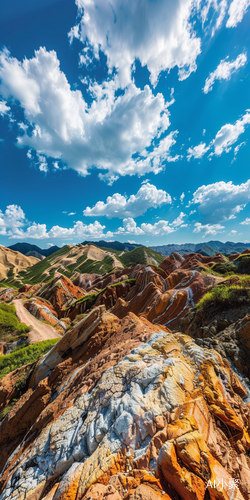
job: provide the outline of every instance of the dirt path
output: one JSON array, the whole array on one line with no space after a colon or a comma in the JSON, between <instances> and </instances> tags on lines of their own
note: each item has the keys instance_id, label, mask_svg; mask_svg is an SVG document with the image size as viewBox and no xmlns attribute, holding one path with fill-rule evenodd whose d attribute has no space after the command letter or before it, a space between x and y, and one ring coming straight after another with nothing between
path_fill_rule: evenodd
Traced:
<instances>
[{"instance_id":1,"label":"dirt path","mask_svg":"<svg viewBox=\"0 0 250 500\"><path fill-rule=\"evenodd\" d=\"M61 335L57 333L57 331L51 326L43 323L30 314L28 310L23 306L21 299L13 300L16 310L17 316L19 321L32 326L32 328L28 334L29 340L30 338L30 343L35 343L41 341L57 338L61 338Z\"/></svg>"}]
</instances>

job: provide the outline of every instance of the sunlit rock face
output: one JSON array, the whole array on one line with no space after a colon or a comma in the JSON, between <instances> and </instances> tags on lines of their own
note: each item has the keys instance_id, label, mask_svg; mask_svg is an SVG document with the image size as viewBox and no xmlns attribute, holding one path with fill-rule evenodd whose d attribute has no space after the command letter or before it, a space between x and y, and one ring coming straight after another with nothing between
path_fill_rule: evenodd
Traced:
<instances>
[{"instance_id":1,"label":"sunlit rock face","mask_svg":"<svg viewBox=\"0 0 250 500\"><path fill-rule=\"evenodd\" d=\"M101 275L79 275L74 282L60 275L51 282L13 292L26 301L26 306L34 316L45 321L64 323L64 334L48 353L37 361L8 374L0 382L0 412L17 396L15 391L21 374L24 392L0 424L0 500L173 500L250 500L250 429L249 344L250 320L247 302L240 302L241 307L224 312L213 307L199 311L193 307L206 292L223 279L209 273L209 266L215 262L224 263L224 256L205 257L195 254L181 256L175 252L158 267L140 265ZM11 291L4 291L3 302L8 295Z\"/></svg>"},{"instance_id":2,"label":"sunlit rock face","mask_svg":"<svg viewBox=\"0 0 250 500\"><path fill-rule=\"evenodd\" d=\"M60 333L64 333L67 327L63 322L59 320L56 312L51 305L47 302L39 299L34 299L36 300L31 300L24 303L24 307L35 317L40 320L50 324L57 329Z\"/></svg>"},{"instance_id":3,"label":"sunlit rock face","mask_svg":"<svg viewBox=\"0 0 250 500\"><path fill-rule=\"evenodd\" d=\"M170 326L168 327L173 328L182 316L186 314L189 308L194 306L206 292L210 288L214 286L220 279L215 276L202 274L195 270L191 270L185 271L181 269L171 273L168 277L164 278L160 275L152 268L148 267L138 274L136 284L129 293L124 300L120 298L112 309L112 313L122 318L130 311L138 315L143 314L150 322Z\"/></svg>"},{"instance_id":4,"label":"sunlit rock face","mask_svg":"<svg viewBox=\"0 0 250 500\"><path fill-rule=\"evenodd\" d=\"M250 497L249 455L250 445L250 410L247 391L228 362L215 351L197 345L192 338L182 333L173 334L167 328L152 324L143 317L139 318L131 313L123 319L106 312L104 306L95 309L61 339L44 358L37 363L30 378L30 389L24 394L1 424L2 474L0 500L36 499L40 500L125 499L206 499L246 499ZM235 479L239 480L232 496L231 486Z\"/></svg>"},{"instance_id":5,"label":"sunlit rock face","mask_svg":"<svg viewBox=\"0 0 250 500\"><path fill-rule=\"evenodd\" d=\"M71 305L75 300L80 298L83 294L81 289L73 284L71 280L61 274L60 276L54 279L49 283L42 288L39 292L40 297L49 301L58 315L61 316L63 310Z\"/></svg>"}]
</instances>

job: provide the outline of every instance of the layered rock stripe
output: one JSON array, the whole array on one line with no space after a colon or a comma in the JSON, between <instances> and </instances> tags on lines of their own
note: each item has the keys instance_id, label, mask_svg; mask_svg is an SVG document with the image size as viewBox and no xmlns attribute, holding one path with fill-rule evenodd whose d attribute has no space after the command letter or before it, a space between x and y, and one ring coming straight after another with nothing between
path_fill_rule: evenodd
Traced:
<instances>
[{"instance_id":1,"label":"layered rock stripe","mask_svg":"<svg viewBox=\"0 0 250 500\"><path fill-rule=\"evenodd\" d=\"M209 273L209 266L215 262L224 262L224 257L219 255L208 258L193 254L184 256L173 254L158 267L139 265L103 275L79 275L73 284L67 277L59 276L47 284L4 293L26 300L26 307L38 317L45 315L61 323L74 320L74 324L44 357L27 369L27 390L16 403L0 425L1 458L0 500L98 500L156 500L160 498L167 500L226 500L250 498L250 393L247 385L227 359L212 344L206 345L177 330L173 334L170 329L178 327L180 320L206 292L223 279ZM11 378L10 373L0 387L0 396L6 397ZM239 330L246 338L248 334L248 322L245 317ZM88 302L81 310L81 301L87 295ZM200 265L207 267L207 274L200 273Z\"/></svg>"}]
</instances>

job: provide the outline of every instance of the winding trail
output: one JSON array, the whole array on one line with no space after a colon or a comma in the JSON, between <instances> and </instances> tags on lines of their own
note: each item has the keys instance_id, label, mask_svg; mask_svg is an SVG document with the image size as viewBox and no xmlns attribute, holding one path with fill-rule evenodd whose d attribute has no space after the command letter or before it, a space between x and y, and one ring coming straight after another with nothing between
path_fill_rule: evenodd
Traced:
<instances>
[{"instance_id":1,"label":"winding trail","mask_svg":"<svg viewBox=\"0 0 250 500\"><path fill-rule=\"evenodd\" d=\"M29 339L31 344L41 341L57 338L61 338L61 335L51 326L43 323L30 314L28 310L24 307L21 299L17 299L13 301L13 303L16 309L16 313L19 321L24 323L29 326L29 325L33 327L28 334Z\"/></svg>"}]
</instances>

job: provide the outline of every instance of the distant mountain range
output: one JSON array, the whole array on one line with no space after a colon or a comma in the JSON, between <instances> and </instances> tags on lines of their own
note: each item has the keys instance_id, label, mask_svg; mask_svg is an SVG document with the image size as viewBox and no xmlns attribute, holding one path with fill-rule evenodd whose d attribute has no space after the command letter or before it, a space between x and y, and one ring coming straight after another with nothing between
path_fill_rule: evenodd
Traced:
<instances>
[{"instance_id":1,"label":"distant mountain range","mask_svg":"<svg viewBox=\"0 0 250 500\"><path fill-rule=\"evenodd\" d=\"M169 255L173 252L177 252L182 255L193 252L201 254L205 256L211 256L217 253L221 253L225 255L228 255L236 253L240 253L250 247L250 243L245 243L239 242L235 243L229 241L225 243L211 240L211 241L194 244L195 243L172 244L157 246L150 246L149 248L165 256ZM36 257L41 260L51 255L60 249L58 246L53 246L47 249L42 249L37 246L24 242L22 243L18 243L9 247L12 250L18 251L24 255ZM94 245L97 247L105 249L111 249L120 252L129 252L139 247L144 247L140 244L126 242L124 243L117 241L108 241L101 240L99 241L85 241L80 245Z\"/></svg>"},{"instance_id":2,"label":"distant mountain range","mask_svg":"<svg viewBox=\"0 0 250 500\"><path fill-rule=\"evenodd\" d=\"M217 253L221 253L225 255L228 255L242 252L250 247L250 243L243 243L239 242L235 243L229 241L225 243L218 241L212 241L193 244L194 243L177 244L173 244L157 246L151 246L150 248L164 255L169 255L173 252L177 252L182 255L192 252L199 253L205 256L211 256Z\"/></svg>"},{"instance_id":3,"label":"distant mountain range","mask_svg":"<svg viewBox=\"0 0 250 500\"><path fill-rule=\"evenodd\" d=\"M53 253L60 249L58 246L53 246L47 249L42 249L39 247L35 245L33 245L29 243L23 242L24 243L19 243L12 245L8 247L12 250L17 251L24 255L28 256L32 256L37 258L41 260L45 257L49 256Z\"/></svg>"}]
</instances>

